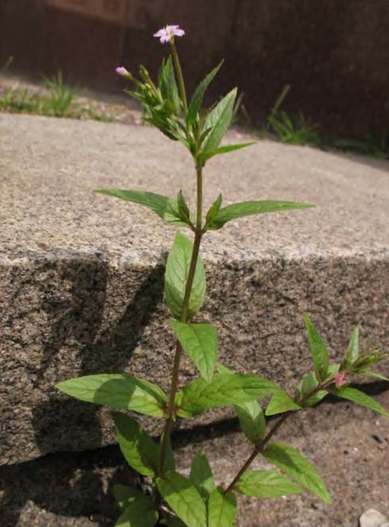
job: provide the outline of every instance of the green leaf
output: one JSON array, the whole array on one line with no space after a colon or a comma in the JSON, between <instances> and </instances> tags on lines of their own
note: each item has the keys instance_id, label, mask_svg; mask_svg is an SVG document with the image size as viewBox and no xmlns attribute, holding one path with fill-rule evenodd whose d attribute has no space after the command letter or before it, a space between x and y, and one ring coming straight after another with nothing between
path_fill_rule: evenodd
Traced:
<instances>
[{"instance_id":1,"label":"green leaf","mask_svg":"<svg viewBox=\"0 0 389 527\"><path fill-rule=\"evenodd\" d=\"M196 89L193 95L189 106L186 120L188 125L191 126L195 120L201 107L204 95L207 88L220 69L224 61L223 59L200 83Z\"/></svg>"},{"instance_id":2,"label":"green leaf","mask_svg":"<svg viewBox=\"0 0 389 527\"><path fill-rule=\"evenodd\" d=\"M95 191L97 193L112 196L145 206L154 212L165 221L175 225L188 227L187 223L183 221L178 212L178 206L176 201L168 197L153 193L144 191L128 190L100 189Z\"/></svg>"},{"instance_id":3,"label":"green leaf","mask_svg":"<svg viewBox=\"0 0 389 527\"><path fill-rule=\"evenodd\" d=\"M303 407L311 407L317 404L328 395L328 392L324 390L320 390L313 395L307 399L302 404Z\"/></svg>"},{"instance_id":4,"label":"green leaf","mask_svg":"<svg viewBox=\"0 0 389 527\"><path fill-rule=\"evenodd\" d=\"M374 350L360 355L354 364L352 369L355 374L362 370L365 371L372 366L388 358L389 355L386 353L381 353L378 348Z\"/></svg>"},{"instance_id":5,"label":"green leaf","mask_svg":"<svg viewBox=\"0 0 389 527\"><path fill-rule=\"evenodd\" d=\"M207 382L211 381L214 371L218 353L218 337L216 328L207 324L188 324L175 321L171 321L170 323L178 339L199 370L201 374Z\"/></svg>"},{"instance_id":6,"label":"green leaf","mask_svg":"<svg viewBox=\"0 0 389 527\"><path fill-rule=\"evenodd\" d=\"M206 510L206 506L201 496L194 486L190 481L180 474L175 472L165 474L165 478L158 478L157 481L158 490L171 508L177 515L180 519L186 523L188 527L203 527L207 525Z\"/></svg>"},{"instance_id":7,"label":"green leaf","mask_svg":"<svg viewBox=\"0 0 389 527\"><path fill-rule=\"evenodd\" d=\"M179 115L180 103L173 65L171 56L165 61L163 61L159 74L159 86L162 95L164 99L168 99L172 104L172 109L176 115Z\"/></svg>"},{"instance_id":8,"label":"green leaf","mask_svg":"<svg viewBox=\"0 0 389 527\"><path fill-rule=\"evenodd\" d=\"M113 488L113 493L117 502L121 509L124 509L137 499L144 496L142 492L136 488L123 485L115 485Z\"/></svg>"},{"instance_id":9,"label":"green leaf","mask_svg":"<svg viewBox=\"0 0 389 527\"><path fill-rule=\"evenodd\" d=\"M222 201L222 194L220 193L217 198L208 211L206 215L206 227L213 222L214 219L219 211L221 207Z\"/></svg>"},{"instance_id":10,"label":"green leaf","mask_svg":"<svg viewBox=\"0 0 389 527\"><path fill-rule=\"evenodd\" d=\"M174 471L175 469L175 461L174 454L171 443L170 437L169 437L167 445L169 445L167 447L164 466L164 471L167 472ZM161 437L160 445L162 444L163 438L163 434Z\"/></svg>"},{"instance_id":11,"label":"green leaf","mask_svg":"<svg viewBox=\"0 0 389 527\"><path fill-rule=\"evenodd\" d=\"M228 374L233 375L234 373L231 369L224 365L220 363L217 363L217 370L219 374Z\"/></svg>"},{"instance_id":12,"label":"green leaf","mask_svg":"<svg viewBox=\"0 0 389 527\"><path fill-rule=\"evenodd\" d=\"M168 257L167 262L165 276L165 293L167 303L173 315L176 319L180 319L182 312L186 285L188 278L193 248L192 243L183 235L177 231L172 249ZM205 279L204 265L200 257L198 257L191 294L189 302L188 319L192 318L201 306L204 300L206 284Z\"/></svg>"},{"instance_id":13,"label":"green leaf","mask_svg":"<svg viewBox=\"0 0 389 527\"><path fill-rule=\"evenodd\" d=\"M377 402L373 398L369 396L357 389L346 386L345 387L337 388L335 387L331 388L331 393L337 396L354 402L360 405L364 406L385 416L389 415L387 411Z\"/></svg>"},{"instance_id":14,"label":"green leaf","mask_svg":"<svg viewBox=\"0 0 389 527\"><path fill-rule=\"evenodd\" d=\"M198 452L193 458L189 478L203 498L207 499L209 495L215 488L215 484L211 468L207 458L204 453Z\"/></svg>"},{"instance_id":15,"label":"green leaf","mask_svg":"<svg viewBox=\"0 0 389 527\"><path fill-rule=\"evenodd\" d=\"M212 130L213 129L209 128L205 130L204 130L200 136L199 141L198 139L198 144L201 145L203 145L202 144L208 136Z\"/></svg>"},{"instance_id":16,"label":"green leaf","mask_svg":"<svg viewBox=\"0 0 389 527\"><path fill-rule=\"evenodd\" d=\"M267 407L266 412L266 416L269 416L283 413L293 411L300 410L302 406L300 406L293 401L286 392L280 390L273 395Z\"/></svg>"},{"instance_id":17,"label":"green leaf","mask_svg":"<svg viewBox=\"0 0 389 527\"><path fill-rule=\"evenodd\" d=\"M271 443L266 448L263 454L267 460L282 470L289 476L294 479L300 484L327 503L331 503L331 498L327 490L325 483L317 470L300 452L291 446L279 443Z\"/></svg>"},{"instance_id":18,"label":"green leaf","mask_svg":"<svg viewBox=\"0 0 389 527\"><path fill-rule=\"evenodd\" d=\"M315 372L311 372L305 376L299 384L296 390L296 399L299 404L304 407L308 407L313 406L322 400L328 393L327 391L321 390L315 393L308 397L308 396L319 384L316 377Z\"/></svg>"},{"instance_id":19,"label":"green leaf","mask_svg":"<svg viewBox=\"0 0 389 527\"><path fill-rule=\"evenodd\" d=\"M158 417L164 417L164 407L166 403L166 397L162 390L157 386L147 381L121 374L100 374L76 378L61 382L56 385L59 390L80 400L97 404L110 406L114 408L130 410L143 414Z\"/></svg>"},{"instance_id":20,"label":"green leaf","mask_svg":"<svg viewBox=\"0 0 389 527\"><path fill-rule=\"evenodd\" d=\"M347 348L344 363L342 370L348 369L350 367L357 361L359 354L359 329L357 325L353 331Z\"/></svg>"},{"instance_id":21,"label":"green leaf","mask_svg":"<svg viewBox=\"0 0 389 527\"><path fill-rule=\"evenodd\" d=\"M231 122L233 115L234 104L237 93L237 89L235 88L225 96L213 109L208 115L205 121L204 129L206 130L210 127L212 129L207 138L204 148L204 150L213 150L218 147L226 132Z\"/></svg>"},{"instance_id":22,"label":"green leaf","mask_svg":"<svg viewBox=\"0 0 389 527\"><path fill-rule=\"evenodd\" d=\"M178 193L177 200L178 212L180 217L185 223L189 223L190 219L190 212L185 200L181 188Z\"/></svg>"},{"instance_id":23,"label":"green leaf","mask_svg":"<svg viewBox=\"0 0 389 527\"><path fill-rule=\"evenodd\" d=\"M222 487L216 487L210 495L208 503L208 527L232 527L236 516L237 508L236 497L232 492L224 493Z\"/></svg>"},{"instance_id":24,"label":"green leaf","mask_svg":"<svg viewBox=\"0 0 389 527\"><path fill-rule=\"evenodd\" d=\"M128 464L135 470L141 474L147 476L153 476L157 473L159 448L157 443L148 435L134 419L120 413L115 413L113 416L116 428L116 433L120 448Z\"/></svg>"},{"instance_id":25,"label":"green leaf","mask_svg":"<svg viewBox=\"0 0 389 527\"><path fill-rule=\"evenodd\" d=\"M257 400L253 400L233 406L239 419L241 428L248 440L254 444L258 444L264 437L266 432L266 423L263 411Z\"/></svg>"},{"instance_id":26,"label":"green leaf","mask_svg":"<svg viewBox=\"0 0 389 527\"><path fill-rule=\"evenodd\" d=\"M148 70L142 65L140 65L139 68L139 72L140 76L144 83L145 84L150 84L151 79Z\"/></svg>"},{"instance_id":27,"label":"green leaf","mask_svg":"<svg viewBox=\"0 0 389 527\"><path fill-rule=\"evenodd\" d=\"M220 229L223 225L229 221L246 216L287 210L304 209L313 207L315 205L284 201L249 201L245 202L242 202L229 205L220 209L215 218L208 228L215 230Z\"/></svg>"},{"instance_id":28,"label":"green leaf","mask_svg":"<svg viewBox=\"0 0 389 527\"><path fill-rule=\"evenodd\" d=\"M374 378L385 381L389 381L389 378L386 377L374 371L370 370L363 370L356 372L359 374L357 375L362 375L362 376Z\"/></svg>"},{"instance_id":29,"label":"green leaf","mask_svg":"<svg viewBox=\"0 0 389 527\"><path fill-rule=\"evenodd\" d=\"M206 150L201 153L198 157L198 162L202 165L209 159L215 156L215 155L227 153L240 149L253 145L256 142L249 142L233 145L228 145L211 150Z\"/></svg>"},{"instance_id":30,"label":"green leaf","mask_svg":"<svg viewBox=\"0 0 389 527\"><path fill-rule=\"evenodd\" d=\"M192 417L212 408L233 405L238 405L242 403L270 395L279 390L277 385L261 377L251 374L220 374L215 376L209 384L203 379L197 379L186 385L178 395L179 405L178 415L182 417Z\"/></svg>"},{"instance_id":31,"label":"green leaf","mask_svg":"<svg viewBox=\"0 0 389 527\"><path fill-rule=\"evenodd\" d=\"M304 317L310 349L312 355L315 372L318 380L325 380L328 374L329 363L329 359L327 350L326 346L322 340L316 328L307 314L305 314Z\"/></svg>"},{"instance_id":32,"label":"green leaf","mask_svg":"<svg viewBox=\"0 0 389 527\"><path fill-rule=\"evenodd\" d=\"M154 507L154 503L148 498L142 495L142 498L138 498L125 509L115 525L115 527L154 527L158 520L158 514Z\"/></svg>"},{"instance_id":33,"label":"green leaf","mask_svg":"<svg viewBox=\"0 0 389 527\"><path fill-rule=\"evenodd\" d=\"M334 376L339 373L340 367L341 366L338 362L338 364L330 364L328 368L328 376L330 377Z\"/></svg>"},{"instance_id":34,"label":"green leaf","mask_svg":"<svg viewBox=\"0 0 389 527\"><path fill-rule=\"evenodd\" d=\"M245 472L241 477L235 486L236 491L249 496L264 498L276 498L292 494L297 494L302 492L302 489L293 483L284 476L273 470L254 470L256 471Z\"/></svg>"}]
</instances>

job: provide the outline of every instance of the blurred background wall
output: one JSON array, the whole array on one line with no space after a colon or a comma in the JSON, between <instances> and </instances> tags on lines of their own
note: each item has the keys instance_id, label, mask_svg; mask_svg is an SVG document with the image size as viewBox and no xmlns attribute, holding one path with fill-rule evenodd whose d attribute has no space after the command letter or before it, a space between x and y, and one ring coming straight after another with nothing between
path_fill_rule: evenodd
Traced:
<instances>
[{"instance_id":1,"label":"blurred background wall","mask_svg":"<svg viewBox=\"0 0 389 527\"><path fill-rule=\"evenodd\" d=\"M60 68L67 82L84 87L113 92L120 90L123 81L113 72L116 65L124 65L134 72L142 62L154 73L164 52L168 52L168 46L163 47L150 35L167 23L180 24L186 31L186 37L179 41L179 50L190 89L224 56L226 65L208 93L210 98L236 85L244 92L244 103L254 123L264 119L285 85L290 84L291 90L283 105L286 110L293 113L300 111L317 123L328 137L349 137L362 138L368 133L380 138L389 128L389 0L0 0L0 67L13 56L12 72L38 79L43 75L54 75Z\"/></svg>"}]
</instances>

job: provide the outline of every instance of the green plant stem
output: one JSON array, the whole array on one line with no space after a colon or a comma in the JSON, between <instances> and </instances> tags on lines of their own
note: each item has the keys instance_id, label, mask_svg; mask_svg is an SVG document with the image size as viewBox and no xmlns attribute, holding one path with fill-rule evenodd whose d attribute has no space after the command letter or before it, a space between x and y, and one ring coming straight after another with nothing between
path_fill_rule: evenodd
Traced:
<instances>
[{"instance_id":1,"label":"green plant stem","mask_svg":"<svg viewBox=\"0 0 389 527\"><path fill-rule=\"evenodd\" d=\"M192 289L203 231L202 230L202 166L196 166L197 182L197 209L195 235L189 271L184 296L182 313L180 318L181 322L186 322L188 316L190 296ZM158 471L161 476L163 475L167 449L174 421L174 404L178 386L180 362L183 349L181 344L177 338L169 398L167 410L167 414L160 451Z\"/></svg>"},{"instance_id":2,"label":"green plant stem","mask_svg":"<svg viewBox=\"0 0 389 527\"><path fill-rule=\"evenodd\" d=\"M227 493L233 489L243 474L249 467L257 456L264 451L265 447L273 436L278 430L292 412L286 412L276 423L267 434L263 440L256 446L250 456L242 466L236 475L227 488L224 492Z\"/></svg>"},{"instance_id":3,"label":"green plant stem","mask_svg":"<svg viewBox=\"0 0 389 527\"><path fill-rule=\"evenodd\" d=\"M196 227L196 232L200 233L200 239L201 241L202 227L202 199L203 195L202 184L202 166L197 164L196 168L197 182L197 204Z\"/></svg>"},{"instance_id":4,"label":"green plant stem","mask_svg":"<svg viewBox=\"0 0 389 527\"><path fill-rule=\"evenodd\" d=\"M174 40L174 38L171 38L170 42L173 60L177 75L178 79L179 88L183 105L184 113L186 116L188 107L187 104L187 99L186 92L183 75L178 55Z\"/></svg>"},{"instance_id":5,"label":"green plant stem","mask_svg":"<svg viewBox=\"0 0 389 527\"><path fill-rule=\"evenodd\" d=\"M294 411L289 411L284 413L280 419L276 423L269 431L261 442L257 445L255 447L252 453L240 469L237 474L233 479L224 492L226 493L232 490L243 474L247 470L258 455L264 452L266 446L270 440L284 423L290 415L294 413ZM320 384L305 396L301 403L308 399L318 392L328 387L334 381L331 379L321 384Z\"/></svg>"}]
</instances>

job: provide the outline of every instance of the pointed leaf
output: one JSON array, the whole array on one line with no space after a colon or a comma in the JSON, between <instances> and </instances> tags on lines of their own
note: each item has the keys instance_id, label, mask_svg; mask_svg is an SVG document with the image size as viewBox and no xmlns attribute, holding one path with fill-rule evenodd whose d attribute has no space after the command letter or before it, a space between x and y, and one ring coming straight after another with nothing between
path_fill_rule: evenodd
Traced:
<instances>
[{"instance_id":1,"label":"pointed leaf","mask_svg":"<svg viewBox=\"0 0 389 527\"><path fill-rule=\"evenodd\" d=\"M316 328L307 314L305 314L304 318L306 327L309 344L313 360L314 367L316 375L319 380L325 380L328 374L329 363L329 359L327 350L326 346L322 340Z\"/></svg>"},{"instance_id":2,"label":"pointed leaf","mask_svg":"<svg viewBox=\"0 0 389 527\"><path fill-rule=\"evenodd\" d=\"M385 381L389 381L389 378L386 377L382 375L377 372L370 370L361 370L363 371L358 371L358 375L362 375L362 376L374 378Z\"/></svg>"},{"instance_id":3,"label":"pointed leaf","mask_svg":"<svg viewBox=\"0 0 389 527\"><path fill-rule=\"evenodd\" d=\"M309 396L318 386L318 382L316 376L314 372L310 372L309 374L305 376L299 384L296 390L296 399L298 403L303 407L308 407L313 406L322 400L328 393L327 391L321 390Z\"/></svg>"},{"instance_id":4,"label":"pointed leaf","mask_svg":"<svg viewBox=\"0 0 389 527\"><path fill-rule=\"evenodd\" d=\"M202 165L209 159L215 156L215 155L227 153L240 149L253 145L256 142L249 142L233 145L228 145L211 150L206 150L201 153L198 157L198 162Z\"/></svg>"},{"instance_id":5,"label":"pointed leaf","mask_svg":"<svg viewBox=\"0 0 389 527\"><path fill-rule=\"evenodd\" d=\"M251 374L220 374L215 376L209 384L203 379L197 379L186 385L179 395L179 406L178 415L184 417L192 417L212 408L233 405L237 405L261 397L265 397L274 393L279 390L277 385L261 377Z\"/></svg>"},{"instance_id":6,"label":"pointed leaf","mask_svg":"<svg viewBox=\"0 0 389 527\"><path fill-rule=\"evenodd\" d=\"M229 221L239 218L252 215L289 210L312 208L315 205L284 201L248 201L239 203L232 204L225 207L221 208L213 221L209 226L209 229L215 230L220 229L223 225Z\"/></svg>"},{"instance_id":7,"label":"pointed leaf","mask_svg":"<svg viewBox=\"0 0 389 527\"><path fill-rule=\"evenodd\" d=\"M190 217L190 212L183 195L181 188L178 193L177 200L178 212L180 217L185 223L189 223Z\"/></svg>"},{"instance_id":8,"label":"pointed leaf","mask_svg":"<svg viewBox=\"0 0 389 527\"><path fill-rule=\"evenodd\" d=\"M193 484L183 476L175 472L171 472L166 474L165 478L158 478L157 481L158 490L171 508L177 515L180 519L186 523L188 527L203 527L207 525L206 511L206 507L203 500Z\"/></svg>"},{"instance_id":9,"label":"pointed leaf","mask_svg":"<svg viewBox=\"0 0 389 527\"><path fill-rule=\"evenodd\" d=\"M293 411L299 410L302 408L292 400L286 392L280 390L273 395L267 407L266 412L266 416L269 416L283 413Z\"/></svg>"},{"instance_id":10,"label":"pointed leaf","mask_svg":"<svg viewBox=\"0 0 389 527\"><path fill-rule=\"evenodd\" d=\"M266 423L262 408L261 407L257 400L253 400L237 405L233 405L239 419L241 428L248 440L254 444L258 444L264 437L266 432Z\"/></svg>"},{"instance_id":11,"label":"pointed leaf","mask_svg":"<svg viewBox=\"0 0 389 527\"><path fill-rule=\"evenodd\" d=\"M363 354L359 356L357 360L353 365L352 369L355 374L362 370L365 371L372 366L388 358L389 355L386 353L382 353L377 349Z\"/></svg>"},{"instance_id":12,"label":"pointed leaf","mask_svg":"<svg viewBox=\"0 0 389 527\"><path fill-rule=\"evenodd\" d=\"M204 78L196 89L193 95L189 106L186 120L188 125L188 126L192 125L196 118L201 107L204 95L206 90L213 79L216 76L224 61L223 59L208 75Z\"/></svg>"},{"instance_id":13,"label":"pointed leaf","mask_svg":"<svg viewBox=\"0 0 389 527\"><path fill-rule=\"evenodd\" d=\"M359 329L357 325L353 331L349 342L345 357L344 365L343 369L347 369L351 366L357 361L359 354Z\"/></svg>"},{"instance_id":14,"label":"pointed leaf","mask_svg":"<svg viewBox=\"0 0 389 527\"><path fill-rule=\"evenodd\" d=\"M208 226L208 224L211 224L219 211L221 207L222 201L222 194L220 193L217 198L208 211L206 215L206 226Z\"/></svg>"},{"instance_id":15,"label":"pointed leaf","mask_svg":"<svg viewBox=\"0 0 389 527\"><path fill-rule=\"evenodd\" d=\"M161 68L162 72L160 72L159 85L163 98L168 100L172 102L174 112L177 116L179 114L180 104L178 92L172 60L170 55Z\"/></svg>"},{"instance_id":16,"label":"pointed leaf","mask_svg":"<svg viewBox=\"0 0 389 527\"><path fill-rule=\"evenodd\" d=\"M122 485L115 485L113 488L113 493L117 502L121 509L125 509L129 505L137 499L144 497L143 493L139 490L133 487Z\"/></svg>"},{"instance_id":17,"label":"pointed leaf","mask_svg":"<svg viewBox=\"0 0 389 527\"><path fill-rule=\"evenodd\" d=\"M231 369L220 363L217 363L217 370L219 374L228 374L233 375L234 373Z\"/></svg>"},{"instance_id":18,"label":"pointed leaf","mask_svg":"<svg viewBox=\"0 0 389 527\"><path fill-rule=\"evenodd\" d=\"M256 471L245 472L241 477L235 486L236 491L249 496L264 498L275 498L287 495L301 493L302 489L293 483L284 476L273 470L254 470Z\"/></svg>"},{"instance_id":19,"label":"pointed leaf","mask_svg":"<svg viewBox=\"0 0 389 527\"><path fill-rule=\"evenodd\" d=\"M167 262L165 276L165 293L167 303L173 315L176 319L180 319L183 307L186 285L188 278L193 248L192 243L183 235L177 231L172 249L168 257ZM192 318L202 305L204 298L206 285L204 267L200 256L197 261L195 274L189 304L188 319Z\"/></svg>"},{"instance_id":20,"label":"pointed leaf","mask_svg":"<svg viewBox=\"0 0 389 527\"><path fill-rule=\"evenodd\" d=\"M218 147L226 132L231 122L233 115L234 104L237 93L237 89L235 88L225 96L213 109L208 115L206 119L204 129L212 128L212 129L207 138L205 145L204 150L213 150Z\"/></svg>"},{"instance_id":21,"label":"pointed leaf","mask_svg":"<svg viewBox=\"0 0 389 527\"><path fill-rule=\"evenodd\" d=\"M166 403L166 396L159 387L147 381L121 374L100 374L81 377L61 382L56 385L59 390L80 400L97 404L106 405L114 408L132 410L147 415L158 417L164 417L164 407Z\"/></svg>"},{"instance_id":22,"label":"pointed leaf","mask_svg":"<svg viewBox=\"0 0 389 527\"><path fill-rule=\"evenodd\" d=\"M271 443L266 448L263 454L266 459L273 464L278 467L289 476L327 503L331 503L331 498L327 490L325 483L317 470L300 452L291 446L279 443Z\"/></svg>"},{"instance_id":23,"label":"pointed leaf","mask_svg":"<svg viewBox=\"0 0 389 527\"><path fill-rule=\"evenodd\" d=\"M174 471L175 469L175 460L170 438L169 437L168 444L165 459L164 467L164 471L167 472ZM162 434L160 444L162 444L163 435Z\"/></svg>"},{"instance_id":24,"label":"pointed leaf","mask_svg":"<svg viewBox=\"0 0 389 527\"><path fill-rule=\"evenodd\" d=\"M115 413L113 416L116 428L116 433L120 448L128 464L135 470L141 474L147 476L153 476L157 473L159 448L157 443L149 436L135 420L123 414Z\"/></svg>"},{"instance_id":25,"label":"pointed leaf","mask_svg":"<svg viewBox=\"0 0 389 527\"><path fill-rule=\"evenodd\" d=\"M213 477L212 470L209 464L207 457L202 452L198 452L192 460L191 470L189 479L194 485L203 498L207 499L209 495L215 488L215 483Z\"/></svg>"},{"instance_id":26,"label":"pointed leaf","mask_svg":"<svg viewBox=\"0 0 389 527\"><path fill-rule=\"evenodd\" d=\"M132 503L125 509L115 525L115 527L154 527L158 519L158 513L154 508L154 504L151 499L143 496Z\"/></svg>"},{"instance_id":27,"label":"pointed leaf","mask_svg":"<svg viewBox=\"0 0 389 527\"><path fill-rule=\"evenodd\" d=\"M331 393L337 396L354 402L360 405L364 406L385 416L389 415L387 411L377 402L373 398L369 396L357 389L346 386L338 389L334 387L331 389Z\"/></svg>"},{"instance_id":28,"label":"pointed leaf","mask_svg":"<svg viewBox=\"0 0 389 527\"><path fill-rule=\"evenodd\" d=\"M139 73L142 80L144 84L143 83L142 89L145 84L149 84L150 87L150 83L151 79L148 70L142 65L140 65L139 68Z\"/></svg>"},{"instance_id":29,"label":"pointed leaf","mask_svg":"<svg viewBox=\"0 0 389 527\"><path fill-rule=\"evenodd\" d=\"M178 212L178 207L176 201L168 197L153 193L144 191L128 190L101 189L94 191L97 193L112 196L145 206L154 212L165 221L175 225L188 227L187 223L183 221Z\"/></svg>"},{"instance_id":30,"label":"pointed leaf","mask_svg":"<svg viewBox=\"0 0 389 527\"><path fill-rule=\"evenodd\" d=\"M236 497L232 492L224 493L222 487L216 487L210 495L208 503L208 527L232 527L236 516L237 508Z\"/></svg>"},{"instance_id":31,"label":"pointed leaf","mask_svg":"<svg viewBox=\"0 0 389 527\"><path fill-rule=\"evenodd\" d=\"M175 321L171 321L170 324L175 332L178 339L199 370L204 379L209 382L212 378L217 360L218 348L218 337L216 328L207 324L188 324Z\"/></svg>"},{"instance_id":32,"label":"pointed leaf","mask_svg":"<svg viewBox=\"0 0 389 527\"><path fill-rule=\"evenodd\" d=\"M198 143L200 146L203 143L208 136L212 130L213 129L209 128L205 130L204 130L200 136Z\"/></svg>"},{"instance_id":33,"label":"pointed leaf","mask_svg":"<svg viewBox=\"0 0 389 527\"><path fill-rule=\"evenodd\" d=\"M340 367L341 366L338 362L338 364L330 364L328 368L328 375L329 377L334 376L339 373Z\"/></svg>"}]
</instances>

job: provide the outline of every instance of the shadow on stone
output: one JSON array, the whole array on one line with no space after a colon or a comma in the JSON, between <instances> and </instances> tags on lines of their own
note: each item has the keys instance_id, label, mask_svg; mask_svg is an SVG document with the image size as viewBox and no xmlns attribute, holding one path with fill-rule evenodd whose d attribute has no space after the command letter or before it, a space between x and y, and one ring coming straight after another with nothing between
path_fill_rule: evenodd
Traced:
<instances>
[{"instance_id":1,"label":"shadow on stone","mask_svg":"<svg viewBox=\"0 0 389 527\"><path fill-rule=\"evenodd\" d=\"M105 293L108 277L108 271L105 263L92 268L89 262L85 268L77 266L70 270L66 268L62 276L63 280L73 279L71 290L73 299L57 306L57 313L49 312L58 321L53 327L51 336L46 343L43 364L37 383L42 379L59 352L69 339L76 339L81 346L79 353L81 360L81 366L79 376L100 373L121 373L131 359L132 354L142 336L144 331L163 296L163 265L158 265L144 278L121 318L114 328L99 334L104 309ZM99 407L69 398L63 399L62 395L53 392L48 401L42 402L34 408L32 421L37 444L43 455L50 450L50 445L55 445L58 450L77 450L77 438L86 434L96 447L101 446L101 433L98 415Z\"/></svg>"},{"instance_id":2,"label":"shadow on stone","mask_svg":"<svg viewBox=\"0 0 389 527\"><path fill-rule=\"evenodd\" d=\"M2 527L16 527L22 510L30 500L40 509L52 513L57 517L90 519L98 527L111 527L120 513L113 496L112 487L116 484L137 484L137 480L129 468L124 465L121 453L117 447L108 447L97 451L78 453L62 453L50 454L40 459L18 465L0 467L0 485L5 491L0 503L0 518ZM41 526L39 522L31 524ZM59 525L66 525L66 520ZM53 525L57 525L57 521L62 521L57 519Z\"/></svg>"},{"instance_id":3,"label":"shadow on stone","mask_svg":"<svg viewBox=\"0 0 389 527\"><path fill-rule=\"evenodd\" d=\"M36 387L49 381L46 374L69 339L76 339L80 346L81 367L79 376L97 373L121 373L127 365L144 332L163 297L163 278L164 266L159 264L143 277L135 294L116 326L100 333L106 296L106 290L109 274L106 262L100 260L97 265L90 262L77 262L55 269L59 274L58 282L67 282L67 289L71 294L66 300L54 299L43 307L53 322L51 334L45 343L42 367L36 379ZM23 464L23 477L18 467L18 481L16 485L22 487L16 492L12 475L17 466L2 467L1 472L2 486L5 491L0 508L5 514L1 522L2 527L16 527L21 512L27 501L32 501L42 508L55 514L71 517L84 516L104 516L101 526L108 527L117 515L111 492L103 491L120 480L120 475L124 471L128 480L128 469L119 469L104 482L107 477L104 471L82 473L82 463L90 465L93 452L78 454L59 454L46 456L40 467L46 467L45 474L40 474L33 469L34 462ZM100 407L51 393L51 397L33 408L32 422L36 442L43 455L53 449L61 451L81 449L87 445L101 446L102 432L99 417ZM104 458L102 463L111 466L120 465L123 461L119 449L112 449L113 460ZM51 471L45 466L51 462L56 463L60 455L60 467L53 466ZM102 468L100 458L96 457L96 463Z\"/></svg>"}]
</instances>

